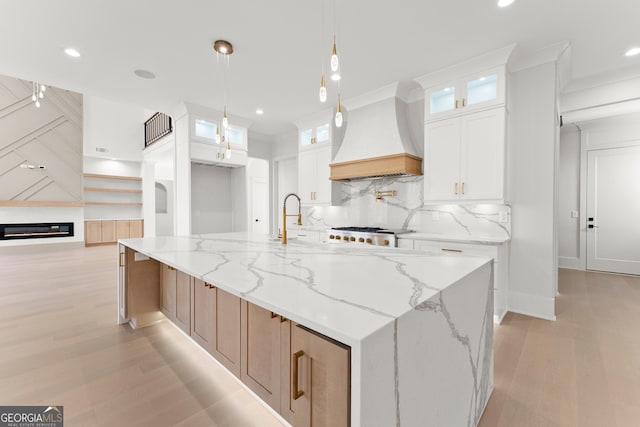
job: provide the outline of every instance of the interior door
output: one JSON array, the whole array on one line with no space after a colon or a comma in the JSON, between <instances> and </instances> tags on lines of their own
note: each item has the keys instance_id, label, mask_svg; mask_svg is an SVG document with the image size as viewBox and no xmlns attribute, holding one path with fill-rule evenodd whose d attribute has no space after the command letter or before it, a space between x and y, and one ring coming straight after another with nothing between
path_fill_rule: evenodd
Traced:
<instances>
[{"instance_id":1,"label":"interior door","mask_svg":"<svg viewBox=\"0 0 640 427\"><path fill-rule=\"evenodd\" d=\"M640 194L640 146L588 151L587 190L587 269L628 274L640 275Z\"/></svg>"},{"instance_id":2,"label":"interior door","mask_svg":"<svg viewBox=\"0 0 640 427\"><path fill-rule=\"evenodd\" d=\"M268 209L269 205L268 200L269 190L267 180L261 177L251 177L251 209L250 226L251 232L266 234L269 232L269 220Z\"/></svg>"}]
</instances>

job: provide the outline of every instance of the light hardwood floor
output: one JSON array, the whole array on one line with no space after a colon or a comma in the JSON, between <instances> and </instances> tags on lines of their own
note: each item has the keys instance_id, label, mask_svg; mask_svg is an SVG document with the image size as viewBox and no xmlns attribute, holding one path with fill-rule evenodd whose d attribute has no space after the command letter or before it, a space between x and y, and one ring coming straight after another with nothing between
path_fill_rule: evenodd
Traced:
<instances>
[{"instance_id":1,"label":"light hardwood floor","mask_svg":"<svg viewBox=\"0 0 640 427\"><path fill-rule=\"evenodd\" d=\"M265 427L282 425L249 394L171 325L167 322L134 331L127 326L115 326L116 310L115 276L117 259L115 246L63 248L43 247L0 249L0 404L64 405L66 426L246 426ZM511 314L495 330L495 390L479 426L537 427L548 426L640 426L640 278L560 270L560 295L557 300L557 322L552 322Z\"/></svg>"},{"instance_id":2,"label":"light hardwood floor","mask_svg":"<svg viewBox=\"0 0 640 427\"><path fill-rule=\"evenodd\" d=\"M129 326L116 325L116 281L117 258L115 245L84 248L62 249L49 247L2 249L0 255L0 405L64 405L65 426L171 426L282 427L281 423L233 379L167 322L133 331Z\"/></svg>"},{"instance_id":3,"label":"light hardwood floor","mask_svg":"<svg viewBox=\"0 0 640 427\"><path fill-rule=\"evenodd\" d=\"M559 296L556 301L556 322L546 321L509 313L501 326L495 328L495 389L479 426L530 427L558 426L563 427L607 427L640 426L640 277L605 274L560 269L559 274Z\"/></svg>"}]
</instances>

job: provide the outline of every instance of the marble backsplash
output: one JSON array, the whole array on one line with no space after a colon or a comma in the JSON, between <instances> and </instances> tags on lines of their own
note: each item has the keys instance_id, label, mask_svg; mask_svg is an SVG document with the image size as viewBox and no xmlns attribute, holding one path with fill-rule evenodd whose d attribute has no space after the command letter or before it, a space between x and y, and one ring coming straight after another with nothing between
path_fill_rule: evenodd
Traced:
<instances>
[{"instance_id":1,"label":"marble backsplash","mask_svg":"<svg viewBox=\"0 0 640 427\"><path fill-rule=\"evenodd\" d=\"M484 204L469 204L431 205L423 206L423 177L395 177L346 182L340 184L341 194L339 206L320 206L303 208L303 223L305 227L324 229L337 226L375 226L396 229L408 229L424 233L431 233L461 236L477 236L510 237L511 227L511 208L506 205ZM376 200L376 191L395 190L396 196L386 196L381 200Z\"/></svg>"}]
</instances>

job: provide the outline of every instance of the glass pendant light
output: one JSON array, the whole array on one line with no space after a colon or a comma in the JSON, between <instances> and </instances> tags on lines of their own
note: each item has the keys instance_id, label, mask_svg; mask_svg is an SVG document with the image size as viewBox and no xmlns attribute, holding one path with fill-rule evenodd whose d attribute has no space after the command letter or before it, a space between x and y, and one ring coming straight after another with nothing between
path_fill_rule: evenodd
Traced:
<instances>
[{"instance_id":1,"label":"glass pendant light","mask_svg":"<svg viewBox=\"0 0 640 427\"><path fill-rule=\"evenodd\" d=\"M35 93L33 93L31 99L33 102L37 101L37 97Z\"/></svg>"},{"instance_id":2,"label":"glass pendant light","mask_svg":"<svg viewBox=\"0 0 640 427\"><path fill-rule=\"evenodd\" d=\"M37 100L36 89L36 83L34 82L32 82L32 95L31 100L34 102L38 101Z\"/></svg>"},{"instance_id":3,"label":"glass pendant light","mask_svg":"<svg viewBox=\"0 0 640 427\"><path fill-rule=\"evenodd\" d=\"M321 79L321 84L319 92L319 98L321 103L325 103L327 99L327 90L325 84L325 77L323 72Z\"/></svg>"},{"instance_id":4,"label":"glass pendant light","mask_svg":"<svg viewBox=\"0 0 640 427\"><path fill-rule=\"evenodd\" d=\"M35 103L35 105L38 109L40 106L41 105L39 100L38 99Z\"/></svg>"},{"instance_id":5,"label":"glass pendant light","mask_svg":"<svg viewBox=\"0 0 640 427\"><path fill-rule=\"evenodd\" d=\"M215 142L216 144L220 144L221 140L220 132L218 124L216 124Z\"/></svg>"},{"instance_id":6,"label":"glass pendant light","mask_svg":"<svg viewBox=\"0 0 640 427\"><path fill-rule=\"evenodd\" d=\"M45 92L47 88L46 87L45 85L41 84L40 86L40 90L41 92Z\"/></svg>"},{"instance_id":7,"label":"glass pendant light","mask_svg":"<svg viewBox=\"0 0 640 427\"><path fill-rule=\"evenodd\" d=\"M228 119L226 109L226 105L224 108L224 113L222 121L222 126L226 129L228 128L229 122L228 124Z\"/></svg>"},{"instance_id":8,"label":"glass pendant light","mask_svg":"<svg viewBox=\"0 0 640 427\"><path fill-rule=\"evenodd\" d=\"M335 123L336 127L340 128L342 126L343 122L343 117L341 112L340 95L338 95L338 102L337 109L335 117Z\"/></svg>"},{"instance_id":9,"label":"glass pendant light","mask_svg":"<svg viewBox=\"0 0 640 427\"><path fill-rule=\"evenodd\" d=\"M230 145L228 140L227 142L227 146L225 154L225 158L229 159L230 157L231 159L231 150Z\"/></svg>"},{"instance_id":10,"label":"glass pendant light","mask_svg":"<svg viewBox=\"0 0 640 427\"><path fill-rule=\"evenodd\" d=\"M337 54L337 50L335 38L335 33L334 36L334 41L332 51L332 55L330 60L331 70L336 73L339 67L339 60Z\"/></svg>"}]
</instances>

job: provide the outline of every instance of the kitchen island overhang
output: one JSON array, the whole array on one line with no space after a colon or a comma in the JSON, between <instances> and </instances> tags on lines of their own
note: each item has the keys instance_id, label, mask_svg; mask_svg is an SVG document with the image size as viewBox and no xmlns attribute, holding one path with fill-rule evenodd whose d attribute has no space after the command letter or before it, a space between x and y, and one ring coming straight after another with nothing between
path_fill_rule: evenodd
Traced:
<instances>
[{"instance_id":1,"label":"kitchen island overhang","mask_svg":"<svg viewBox=\"0 0 640 427\"><path fill-rule=\"evenodd\" d=\"M438 255L398 249L340 247L292 241L286 247L266 236L242 233L197 236L165 237L121 240L121 245L182 271L351 347L351 426L476 425L489 398L493 385L493 331L492 260L485 258ZM123 300L127 290L119 286L119 301ZM130 321L119 311L119 323Z\"/></svg>"}]
</instances>

